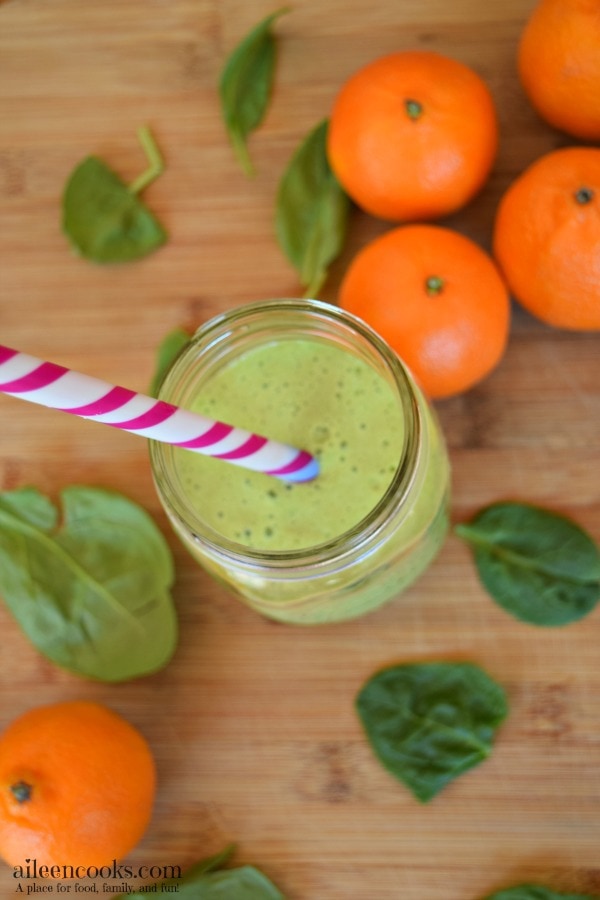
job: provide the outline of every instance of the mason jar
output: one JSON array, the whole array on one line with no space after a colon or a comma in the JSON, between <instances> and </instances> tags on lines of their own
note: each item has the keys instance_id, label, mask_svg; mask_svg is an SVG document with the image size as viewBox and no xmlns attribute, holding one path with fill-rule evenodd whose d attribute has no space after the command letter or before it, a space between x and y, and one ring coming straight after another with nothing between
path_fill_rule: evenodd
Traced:
<instances>
[{"instance_id":1,"label":"mason jar","mask_svg":"<svg viewBox=\"0 0 600 900\"><path fill-rule=\"evenodd\" d=\"M158 495L174 530L194 558L214 578L260 614L288 624L332 623L360 616L397 597L430 565L444 541L448 529L449 467L444 441L434 413L401 360L374 331L359 319L320 300L269 300L236 308L202 326L174 362L161 383L159 399L308 451L320 462L320 474L309 484L295 484L168 444L150 442L151 467Z\"/></svg>"}]
</instances>

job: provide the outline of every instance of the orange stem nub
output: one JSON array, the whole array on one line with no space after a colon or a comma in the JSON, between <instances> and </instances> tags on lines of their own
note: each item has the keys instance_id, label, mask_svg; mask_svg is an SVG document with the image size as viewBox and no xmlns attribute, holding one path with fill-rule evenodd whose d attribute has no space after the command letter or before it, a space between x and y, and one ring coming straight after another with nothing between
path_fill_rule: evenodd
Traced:
<instances>
[{"instance_id":1,"label":"orange stem nub","mask_svg":"<svg viewBox=\"0 0 600 900\"><path fill-rule=\"evenodd\" d=\"M593 200L594 196L594 192L590 187L582 186L575 192L574 196L577 203L581 205L585 205L589 203Z\"/></svg>"},{"instance_id":2,"label":"orange stem nub","mask_svg":"<svg viewBox=\"0 0 600 900\"><path fill-rule=\"evenodd\" d=\"M439 295L442 291L444 287L444 282L442 278L438 276L430 276L425 280L425 285L426 291L429 296L435 296Z\"/></svg>"},{"instance_id":3,"label":"orange stem nub","mask_svg":"<svg viewBox=\"0 0 600 900\"><path fill-rule=\"evenodd\" d=\"M31 799L33 787L25 781L20 781L10 786L10 790L18 803L23 803L28 801Z\"/></svg>"},{"instance_id":4,"label":"orange stem nub","mask_svg":"<svg viewBox=\"0 0 600 900\"><path fill-rule=\"evenodd\" d=\"M405 109L408 116L411 120L416 120L420 118L423 112L423 108L422 104L418 101L413 99L406 99L404 102Z\"/></svg>"}]
</instances>

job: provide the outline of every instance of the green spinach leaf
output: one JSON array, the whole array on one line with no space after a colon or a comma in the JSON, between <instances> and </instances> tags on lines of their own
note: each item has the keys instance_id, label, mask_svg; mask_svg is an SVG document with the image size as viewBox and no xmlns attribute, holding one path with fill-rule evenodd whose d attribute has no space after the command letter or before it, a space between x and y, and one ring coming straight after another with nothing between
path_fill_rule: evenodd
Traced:
<instances>
[{"instance_id":1,"label":"green spinach leaf","mask_svg":"<svg viewBox=\"0 0 600 900\"><path fill-rule=\"evenodd\" d=\"M517 886L502 890L487 897L485 900L594 900L594 898L588 895L572 894L559 893L543 886L531 884L523 884Z\"/></svg>"},{"instance_id":2,"label":"green spinach leaf","mask_svg":"<svg viewBox=\"0 0 600 900\"><path fill-rule=\"evenodd\" d=\"M405 784L420 801L427 802L455 778L489 757L496 729L506 717L508 709L504 690L476 665L462 662L427 662L393 666L378 672L367 681L357 696L356 708L375 755L389 772Z\"/></svg>"},{"instance_id":3,"label":"green spinach leaf","mask_svg":"<svg viewBox=\"0 0 600 900\"><path fill-rule=\"evenodd\" d=\"M143 128L137 132L150 165L129 187L101 160L93 156L87 157L73 171L67 182L63 196L63 212L62 227L75 251L85 258L98 263L121 263L141 258L156 249L166 241L167 235L162 226L139 198L138 194L163 171L163 162L149 129Z\"/></svg>"},{"instance_id":4,"label":"green spinach leaf","mask_svg":"<svg viewBox=\"0 0 600 900\"><path fill-rule=\"evenodd\" d=\"M202 875L223 868L230 859L236 848L234 843L228 845L222 850L210 857L205 858L196 863L189 869L185 872L184 881L192 881Z\"/></svg>"},{"instance_id":5,"label":"green spinach leaf","mask_svg":"<svg viewBox=\"0 0 600 900\"><path fill-rule=\"evenodd\" d=\"M0 592L18 623L38 650L58 665L79 676L115 683L147 674L162 668L170 660L177 641L177 621L169 590L174 577L171 553L162 535L145 510L116 492L84 486L70 486L61 493L63 521L52 502L33 487L0 493Z\"/></svg>"},{"instance_id":6,"label":"green spinach leaf","mask_svg":"<svg viewBox=\"0 0 600 900\"><path fill-rule=\"evenodd\" d=\"M190 334L181 328L176 328L169 332L161 342L157 350L155 370L149 389L150 396L157 397L162 380L168 369L179 353L190 341Z\"/></svg>"},{"instance_id":7,"label":"green spinach leaf","mask_svg":"<svg viewBox=\"0 0 600 900\"><path fill-rule=\"evenodd\" d=\"M543 626L559 626L580 619L592 610L600 598L600 550L590 536L574 522L564 516L532 505L510 502L492 504L480 512L468 523L455 526L456 533L470 544L479 576L484 586L496 602L515 617L531 624Z\"/></svg>"},{"instance_id":8,"label":"green spinach leaf","mask_svg":"<svg viewBox=\"0 0 600 900\"><path fill-rule=\"evenodd\" d=\"M345 242L350 206L349 198L340 186L329 165L326 152L327 119L314 129L296 151L279 184L276 207L276 234L280 247L299 273L301 284L306 290L305 296L316 298L326 278L329 264L339 255Z\"/></svg>"},{"instance_id":9,"label":"green spinach leaf","mask_svg":"<svg viewBox=\"0 0 600 900\"><path fill-rule=\"evenodd\" d=\"M272 882L258 869L253 866L247 865L230 869L222 869L223 864L228 860L234 848L230 846L221 853L197 864L185 873L181 879L172 879L156 884L157 893L165 893L161 886L177 888L177 896L186 900L285 900L284 896ZM137 900L148 896L148 891L118 896L122 898L126 896Z\"/></svg>"},{"instance_id":10,"label":"green spinach leaf","mask_svg":"<svg viewBox=\"0 0 600 900\"><path fill-rule=\"evenodd\" d=\"M188 885L184 883L180 892L185 897L196 900L284 900L284 896L273 883L258 869L248 864L234 869L208 873Z\"/></svg>"},{"instance_id":11,"label":"green spinach leaf","mask_svg":"<svg viewBox=\"0 0 600 900\"><path fill-rule=\"evenodd\" d=\"M287 6L268 16L252 29L238 45L228 59L221 75L219 89L223 117L234 152L245 174L252 175L254 170L247 146L247 139L250 133L258 127L266 112L272 89L276 49L271 27L277 18L289 11Z\"/></svg>"}]
</instances>

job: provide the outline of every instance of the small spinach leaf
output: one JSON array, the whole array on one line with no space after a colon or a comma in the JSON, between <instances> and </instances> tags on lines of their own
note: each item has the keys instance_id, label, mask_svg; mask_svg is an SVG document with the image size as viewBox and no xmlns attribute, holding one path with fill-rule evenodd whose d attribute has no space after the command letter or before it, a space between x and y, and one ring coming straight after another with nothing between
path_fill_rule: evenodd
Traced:
<instances>
[{"instance_id":1,"label":"small spinach leaf","mask_svg":"<svg viewBox=\"0 0 600 900\"><path fill-rule=\"evenodd\" d=\"M594 900L594 898L588 895L560 893L540 885L528 884L524 884L499 891L485 898L485 900Z\"/></svg>"},{"instance_id":2,"label":"small spinach leaf","mask_svg":"<svg viewBox=\"0 0 600 900\"><path fill-rule=\"evenodd\" d=\"M67 182L63 197L63 229L75 251L85 258L98 263L120 263L138 259L153 251L166 241L167 235L162 226L137 195L164 170L162 160L149 129L139 130L139 137L149 162L148 168L129 187L101 160L93 156L87 157L75 168Z\"/></svg>"},{"instance_id":3,"label":"small spinach leaf","mask_svg":"<svg viewBox=\"0 0 600 900\"><path fill-rule=\"evenodd\" d=\"M198 863L185 873L181 879L171 879L153 886L159 893L163 893L162 884L167 890L171 887L176 888L177 896L186 900L285 900L284 896L272 882L258 869L253 866L246 865L230 869L221 869L222 865L227 861L233 851L233 846L229 846L220 854ZM118 896L122 898L126 896L136 900L147 896L147 891Z\"/></svg>"},{"instance_id":4,"label":"small spinach leaf","mask_svg":"<svg viewBox=\"0 0 600 900\"><path fill-rule=\"evenodd\" d=\"M270 27L278 17L290 10L283 8L267 17L254 27L238 45L228 59L221 75L219 87L223 118L236 156L245 174L252 175L254 170L247 147L247 137L261 122L266 112L271 92L275 62L275 41Z\"/></svg>"},{"instance_id":5,"label":"small spinach leaf","mask_svg":"<svg viewBox=\"0 0 600 900\"><path fill-rule=\"evenodd\" d=\"M357 696L356 708L373 750L380 761L394 776L405 784L420 801L427 802L455 778L484 760L490 753L495 731L507 715L508 709L504 690L475 664L456 662L428 662L393 666L377 673L368 680Z\"/></svg>"},{"instance_id":6,"label":"small spinach leaf","mask_svg":"<svg viewBox=\"0 0 600 900\"><path fill-rule=\"evenodd\" d=\"M200 876L220 869L224 867L231 857L236 848L234 843L228 845L221 851L210 857L205 858L196 863L189 869L185 872L184 881L192 881Z\"/></svg>"},{"instance_id":7,"label":"small spinach leaf","mask_svg":"<svg viewBox=\"0 0 600 900\"><path fill-rule=\"evenodd\" d=\"M183 896L196 900L285 900L284 896L267 876L254 866L246 865L237 868L210 873L202 876L189 886L189 893L186 893L186 884L182 886Z\"/></svg>"},{"instance_id":8,"label":"small spinach leaf","mask_svg":"<svg viewBox=\"0 0 600 900\"><path fill-rule=\"evenodd\" d=\"M531 624L543 626L559 626L580 619L592 610L600 598L600 550L590 536L574 522L559 514L527 504L501 501L480 511L468 524L460 524L455 527L456 533L470 544L479 576L484 586L496 602L515 617Z\"/></svg>"},{"instance_id":9,"label":"small spinach leaf","mask_svg":"<svg viewBox=\"0 0 600 900\"><path fill-rule=\"evenodd\" d=\"M328 265L339 255L345 242L350 206L349 198L340 186L329 165L326 152L326 139L328 124L326 119L314 129L296 151L279 184L276 207L276 234L280 247L299 273L301 284L306 290L305 296L315 298L326 278Z\"/></svg>"},{"instance_id":10,"label":"small spinach leaf","mask_svg":"<svg viewBox=\"0 0 600 900\"><path fill-rule=\"evenodd\" d=\"M62 491L63 522L53 504L33 487L0 494L0 593L20 626L37 649L56 664L80 676L110 682L125 681L160 669L169 661L177 642L177 621L169 590L173 580L172 554L159 530L144 509L115 492L84 486L71 486Z\"/></svg>"},{"instance_id":11,"label":"small spinach leaf","mask_svg":"<svg viewBox=\"0 0 600 900\"><path fill-rule=\"evenodd\" d=\"M176 328L169 332L161 342L157 351L155 369L149 389L150 396L157 397L162 380L167 371L179 353L190 341L190 334L181 328Z\"/></svg>"}]
</instances>

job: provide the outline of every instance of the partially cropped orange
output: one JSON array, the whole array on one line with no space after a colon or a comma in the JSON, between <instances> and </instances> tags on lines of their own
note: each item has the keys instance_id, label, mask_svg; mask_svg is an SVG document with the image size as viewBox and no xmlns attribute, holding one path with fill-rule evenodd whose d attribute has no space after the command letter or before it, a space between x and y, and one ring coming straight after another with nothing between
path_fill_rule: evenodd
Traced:
<instances>
[{"instance_id":1,"label":"partially cropped orange","mask_svg":"<svg viewBox=\"0 0 600 900\"><path fill-rule=\"evenodd\" d=\"M435 225L415 224L398 227L377 238L360 251L350 265L342 281L339 296L339 304L372 326L391 346L408 366L427 395L432 399L445 398L466 391L490 373L500 361L506 348L510 322L510 302L506 287L491 257L470 239L455 231Z\"/></svg>"},{"instance_id":2,"label":"partially cropped orange","mask_svg":"<svg viewBox=\"0 0 600 900\"><path fill-rule=\"evenodd\" d=\"M600 3L596 0L539 0L522 33L518 50L518 70L523 87L530 101L541 117L553 126L583 140L600 140Z\"/></svg>"},{"instance_id":3,"label":"partially cropped orange","mask_svg":"<svg viewBox=\"0 0 600 900\"><path fill-rule=\"evenodd\" d=\"M401 51L384 56L364 66L347 80L336 97L329 121L327 153L332 170L345 190L358 206L374 216L391 221L428 220L448 215L468 203L481 189L489 176L498 147L498 129L495 105L487 85L475 71L463 63L438 53L425 51Z\"/></svg>"},{"instance_id":4,"label":"partially cropped orange","mask_svg":"<svg viewBox=\"0 0 600 900\"><path fill-rule=\"evenodd\" d=\"M68 701L35 708L15 719L0 737L0 856L12 866L25 865L25 859L36 859L39 865L85 867L106 865L125 856L141 839L151 818L156 779L154 760L147 742L137 729L115 712L100 704L84 701Z\"/></svg>"},{"instance_id":5,"label":"partially cropped orange","mask_svg":"<svg viewBox=\"0 0 600 900\"><path fill-rule=\"evenodd\" d=\"M534 162L510 185L499 203L494 229L493 252L514 296L531 314L552 326L573 330L592 331L600 329L600 148L570 147L548 153Z\"/></svg>"}]
</instances>

